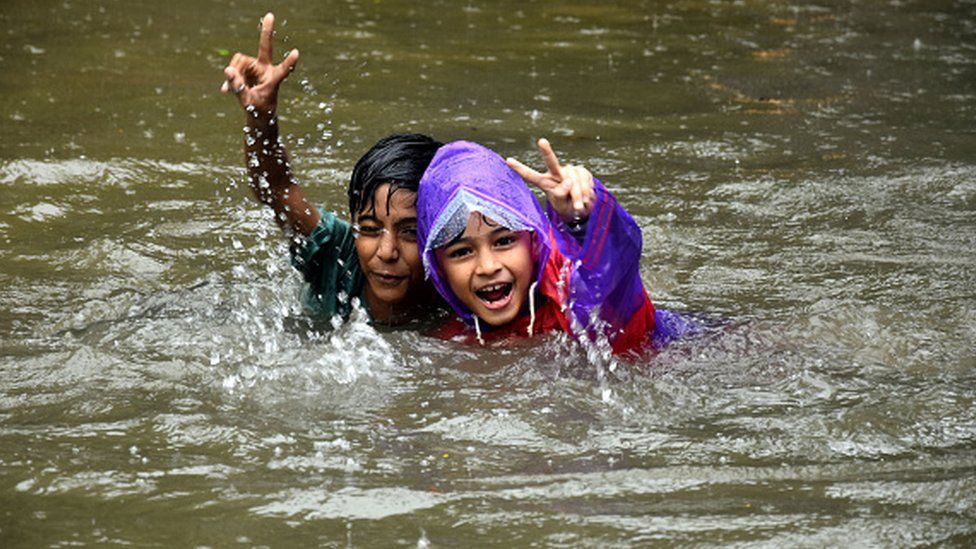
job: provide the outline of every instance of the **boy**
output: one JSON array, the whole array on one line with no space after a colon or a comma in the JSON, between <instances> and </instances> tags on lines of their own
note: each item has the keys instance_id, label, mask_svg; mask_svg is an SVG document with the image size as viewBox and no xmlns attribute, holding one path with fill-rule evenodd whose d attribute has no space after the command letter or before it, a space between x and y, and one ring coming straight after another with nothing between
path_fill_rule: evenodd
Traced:
<instances>
[{"instance_id":1,"label":"boy","mask_svg":"<svg viewBox=\"0 0 976 549\"><path fill-rule=\"evenodd\" d=\"M669 314L657 315L640 278L641 230L615 199L585 168L560 165L547 140L539 140L539 148L548 170L544 175L510 158L507 162L485 147L464 141L445 144L437 153L420 183L418 206L418 234L425 271L439 292L463 320L474 327L478 340L554 330L606 338L616 354L638 352L653 340L665 341L675 334L655 334L656 316L661 318L659 330L669 331L682 328L673 324ZM525 183L532 183L546 194L549 210L545 215Z\"/></svg>"},{"instance_id":2,"label":"boy","mask_svg":"<svg viewBox=\"0 0 976 549\"><path fill-rule=\"evenodd\" d=\"M280 139L276 113L278 87L296 65L300 53L293 49L278 66L272 63L273 14L269 13L263 18L257 59L237 52L223 71L226 79L220 90L225 93L234 93L245 110L245 152L250 186L258 200L272 208L276 220L293 243L291 247L292 263L303 275L307 283L302 296L306 307L319 314L349 318L355 299L363 303L373 322L392 324L418 318L438 302L430 285L425 282L416 240L416 192L420 178L440 144L427 136L416 134L393 135L379 141L356 164L348 190L351 225L330 213L312 208L306 200L302 187L293 180L285 148Z\"/></svg>"}]
</instances>

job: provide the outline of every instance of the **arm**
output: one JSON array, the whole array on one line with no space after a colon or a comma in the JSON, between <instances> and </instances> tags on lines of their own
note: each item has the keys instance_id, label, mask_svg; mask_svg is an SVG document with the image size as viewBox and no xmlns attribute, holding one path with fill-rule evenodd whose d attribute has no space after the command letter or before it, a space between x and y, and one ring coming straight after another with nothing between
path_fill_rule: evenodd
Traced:
<instances>
[{"instance_id":1,"label":"arm","mask_svg":"<svg viewBox=\"0 0 976 549\"><path fill-rule=\"evenodd\" d=\"M553 236L561 253L577 266L572 275L573 308L578 319L586 325L593 309L599 307L601 318L614 328L627 326L636 313L651 306L642 283L639 266L641 256L642 238L640 228L610 192L582 166L561 166L547 139L539 139L538 147L547 169L544 174L530 168L514 159L508 159L509 165L528 183L540 188L546 195L548 203L547 211L553 226Z\"/></svg>"},{"instance_id":2,"label":"arm","mask_svg":"<svg viewBox=\"0 0 976 549\"><path fill-rule=\"evenodd\" d=\"M300 53L293 49L279 65L272 65L272 50L274 15L269 13L263 17L257 59L237 52L224 70L225 80L221 88L222 93L234 93L245 112L244 147L249 185L258 200L272 208L276 221L287 234L309 235L319 222L319 212L306 201L303 189L293 179L286 150L280 138L277 116L277 95L280 84L296 66Z\"/></svg>"}]
</instances>

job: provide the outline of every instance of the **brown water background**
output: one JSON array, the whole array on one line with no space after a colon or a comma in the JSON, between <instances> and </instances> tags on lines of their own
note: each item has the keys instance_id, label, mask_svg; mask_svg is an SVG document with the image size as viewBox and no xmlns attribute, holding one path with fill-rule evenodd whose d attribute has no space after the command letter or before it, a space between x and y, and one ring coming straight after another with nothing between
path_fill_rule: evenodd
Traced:
<instances>
[{"instance_id":1,"label":"brown water background","mask_svg":"<svg viewBox=\"0 0 976 549\"><path fill-rule=\"evenodd\" d=\"M0 18L0 403L0 546L130 545L197 546L621 546L646 544L860 546L971 545L976 533L976 2L950 1L405 2L129 2L5 0ZM232 99L217 93L227 52L256 50L258 18L271 7L278 17L277 57L298 46L302 61L282 90L282 124L298 176L315 202L342 213L350 167L374 140L393 131L422 131L444 140L467 138L534 162L533 140L547 135L565 160L586 165L611 187L645 231L643 277L657 306L722 319L724 327L673 346L643 364L644 376L553 335L509 350L469 348L423 337L415 329L377 330L359 321L331 331L309 322L297 304L298 283L277 230L243 186L242 114Z\"/></svg>"}]
</instances>

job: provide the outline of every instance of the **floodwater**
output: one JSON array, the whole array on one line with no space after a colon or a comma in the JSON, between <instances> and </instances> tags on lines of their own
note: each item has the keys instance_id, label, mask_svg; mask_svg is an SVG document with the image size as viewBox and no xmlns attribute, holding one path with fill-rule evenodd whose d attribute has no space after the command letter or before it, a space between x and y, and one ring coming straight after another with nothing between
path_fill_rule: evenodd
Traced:
<instances>
[{"instance_id":1,"label":"floodwater","mask_svg":"<svg viewBox=\"0 0 976 549\"><path fill-rule=\"evenodd\" d=\"M282 90L282 124L297 174L316 203L344 213L344 188L355 159L378 138L392 131L424 131L444 140L468 138L537 164L533 141L547 135L563 159L588 166L611 187L645 231L643 277L657 306L719 319L722 325L631 367L552 335L517 348L471 348L426 337L414 329L374 329L359 319L333 330L307 319L297 303L299 285L276 227L251 198L243 180L242 113L232 98L217 93L228 51L255 52L260 3L6 0L0 18L5 36L0 52L0 545L347 546L620 546L645 544L859 546L972 545L976 539L976 3L971 0L513 2L324 1L276 3L278 51L300 47L302 59Z\"/></svg>"}]
</instances>

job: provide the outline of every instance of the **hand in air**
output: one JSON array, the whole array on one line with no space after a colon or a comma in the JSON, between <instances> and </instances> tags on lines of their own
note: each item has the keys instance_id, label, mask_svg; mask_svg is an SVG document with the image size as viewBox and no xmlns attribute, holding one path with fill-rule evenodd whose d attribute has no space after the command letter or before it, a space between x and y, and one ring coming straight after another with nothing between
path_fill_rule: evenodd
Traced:
<instances>
[{"instance_id":1,"label":"hand in air","mask_svg":"<svg viewBox=\"0 0 976 549\"><path fill-rule=\"evenodd\" d=\"M229 64L224 70L226 80L221 87L222 93L235 93L242 107L252 106L263 111L275 109L278 89L281 83L296 66L299 56L298 49L292 50L278 66L272 64L272 51L274 16L270 12L263 16L257 58L235 52Z\"/></svg>"},{"instance_id":2,"label":"hand in air","mask_svg":"<svg viewBox=\"0 0 976 549\"><path fill-rule=\"evenodd\" d=\"M524 181L537 187L544 192L549 203L565 222L570 223L587 221L592 209L595 197L593 176L589 171L581 166L566 165L561 166L547 139L543 138L538 141L539 150L547 169L547 173L541 173L512 158L507 159L508 165L521 176Z\"/></svg>"}]
</instances>

